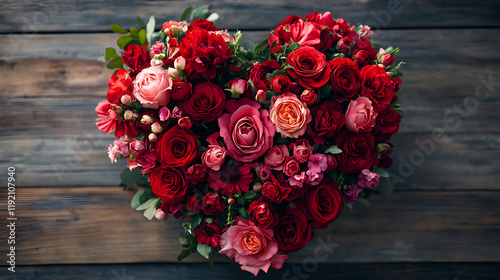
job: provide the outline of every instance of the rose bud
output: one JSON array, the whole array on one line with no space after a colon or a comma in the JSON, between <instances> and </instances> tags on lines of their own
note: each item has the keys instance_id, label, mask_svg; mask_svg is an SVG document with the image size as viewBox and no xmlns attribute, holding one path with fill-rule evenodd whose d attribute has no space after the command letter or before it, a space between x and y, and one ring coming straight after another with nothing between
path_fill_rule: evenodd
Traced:
<instances>
[{"instance_id":1,"label":"rose bud","mask_svg":"<svg viewBox=\"0 0 500 280\"><path fill-rule=\"evenodd\" d=\"M358 50L360 51L355 51L355 52L352 56L352 58L357 64L361 66L366 64L367 63L369 59L369 55L368 51L364 50Z\"/></svg>"},{"instance_id":2,"label":"rose bud","mask_svg":"<svg viewBox=\"0 0 500 280\"><path fill-rule=\"evenodd\" d=\"M229 87L233 97L235 98L239 98L239 95L241 95L245 93L245 92L248 88L248 82L245 80L238 78L235 79L230 81L229 82Z\"/></svg>"},{"instance_id":3,"label":"rose bud","mask_svg":"<svg viewBox=\"0 0 500 280\"><path fill-rule=\"evenodd\" d=\"M161 220L166 221L168 218L168 214L161 209L159 209L161 208L157 209L155 213L155 217L159 220Z\"/></svg>"},{"instance_id":4,"label":"rose bud","mask_svg":"<svg viewBox=\"0 0 500 280\"><path fill-rule=\"evenodd\" d=\"M150 142L154 142L158 139L157 138L156 134L152 133L150 133L148 137L148 138Z\"/></svg>"},{"instance_id":5,"label":"rose bud","mask_svg":"<svg viewBox=\"0 0 500 280\"><path fill-rule=\"evenodd\" d=\"M182 117L178 119L178 124L181 128L188 129L192 127L192 121L189 117L185 116L187 117Z\"/></svg>"},{"instance_id":6,"label":"rose bud","mask_svg":"<svg viewBox=\"0 0 500 280\"><path fill-rule=\"evenodd\" d=\"M134 113L132 116L132 119L134 122L138 119L139 115L138 113Z\"/></svg>"},{"instance_id":7,"label":"rose bud","mask_svg":"<svg viewBox=\"0 0 500 280\"><path fill-rule=\"evenodd\" d=\"M264 103L262 102L266 101L267 94L264 90L260 89L260 91L259 89L255 96L255 100L260 103Z\"/></svg>"},{"instance_id":8,"label":"rose bud","mask_svg":"<svg viewBox=\"0 0 500 280\"><path fill-rule=\"evenodd\" d=\"M163 129L160 123L158 122L156 122L151 125L151 131L155 134L159 134L163 132Z\"/></svg>"},{"instance_id":9,"label":"rose bud","mask_svg":"<svg viewBox=\"0 0 500 280\"><path fill-rule=\"evenodd\" d=\"M215 145L209 145L209 147L205 151L202 156L202 163L207 167L215 171L219 171L222 164L223 165L224 164L226 156L227 151L225 148Z\"/></svg>"},{"instance_id":10,"label":"rose bud","mask_svg":"<svg viewBox=\"0 0 500 280\"><path fill-rule=\"evenodd\" d=\"M344 37L337 42L337 46L338 52L349 52L354 44L354 42L352 38L348 37Z\"/></svg>"},{"instance_id":11,"label":"rose bud","mask_svg":"<svg viewBox=\"0 0 500 280\"><path fill-rule=\"evenodd\" d=\"M241 71L242 65L240 65L242 64L238 65L234 63L233 63L229 64L229 66L230 70L237 73Z\"/></svg>"},{"instance_id":12,"label":"rose bud","mask_svg":"<svg viewBox=\"0 0 500 280\"><path fill-rule=\"evenodd\" d=\"M174 79L179 77L179 71L173 68L168 68L168 74Z\"/></svg>"},{"instance_id":13,"label":"rose bud","mask_svg":"<svg viewBox=\"0 0 500 280\"><path fill-rule=\"evenodd\" d=\"M165 121L171 117L172 115L171 110L166 107L161 107L159 111L159 115L160 121Z\"/></svg>"},{"instance_id":14,"label":"rose bud","mask_svg":"<svg viewBox=\"0 0 500 280\"><path fill-rule=\"evenodd\" d=\"M384 65L380 67L387 67L393 64L394 62L394 58L391 54L387 53L386 53L379 57L380 64Z\"/></svg>"},{"instance_id":15,"label":"rose bud","mask_svg":"<svg viewBox=\"0 0 500 280\"><path fill-rule=\"evenodd\" d=\"M292 83L288 76L282 75L278 75L274 77L269 78L273 89L276 93L282 93L288 91L289 87L293 84Z\"/></svg>"},{"instance_id":16,"label":"rose bud","mask_svg":"<svg viewBox=\"0 0 500 280\"><path fill-rule=\"evenodd\" d=\"M260 191L262 187L262 185L258 182L257 182L253 184L252 188L254 192L260 192Z\"/></svg>"},{"instance_id":17,"label":"rose bud","mask_svg":"<svg viewBox=\"0 0 500 280\"><path fill-rule=\"evenodd\" d=\"M309 106L312 106L317 100L317 95L314 90L305 89L302 93L300 97L300 100L305 103Z\"/></svg>"},{"instance_id":18,"label":"rose bud","mask_svg":"<svg viewBox=\"0 0 500 280\"><path fill-rule=\"evenodd\" d=\"M235 202L234 198L229 198L228 200L228 204L233 205Z\"/></svg>"},{"instance_id":19,"label":"rose bud","mask_svg":"<svg viewBox=\"0 0 500 280\"><path fill-rule=\"evenodd\" d=\"M177 58L176 58L174 62L174 66L176 70L177 69L180 73L180 71L185 69L186 64L186 60L181 56Z\"/></svg>"},{"instance_id":20,"label":"rose bud","mask_svg":"<svg viewBox=\"0 0 500 280\"><path fill-rule=\"evenodd\" d=\"M127 105L131 105L130 104L132 100L132 97L130 95L126 94L127 95L123 95L120 99L120 102L123 104Z\"/></svg>"},{"instance_id":21,"label":"rose bud","mask_svg":"<svg viewBox=\"0 0 500 280\"><path fill-rule=\"evenodd\" d=\"M157 55L153 57L153 58L150 62L151 67L154 67L163 66L163 64L164 64L162 59L163 55Z\"/></svg>"},{"instance_id":22,"label":"rose bud","mask_svg":"<svg viewBox=\"0 0 500 280\"><path fill-rule=\"evenodd\" d=\"M147 115L143 115L141 119L141 124L151 124L154 120L150 117L152 116Z\"/></svg>"},{"instance_id":23,"label":"rose bud","mask_svg":"<svg viewBox=\"0 0 500 280\"><path fill-rule=\"evenodd\" d=\"M133 111L129 110L126 110L124 114L124 118L127 120L131 120L133 117L133 113L134 115Z\"/></svg>"}]
</instances>

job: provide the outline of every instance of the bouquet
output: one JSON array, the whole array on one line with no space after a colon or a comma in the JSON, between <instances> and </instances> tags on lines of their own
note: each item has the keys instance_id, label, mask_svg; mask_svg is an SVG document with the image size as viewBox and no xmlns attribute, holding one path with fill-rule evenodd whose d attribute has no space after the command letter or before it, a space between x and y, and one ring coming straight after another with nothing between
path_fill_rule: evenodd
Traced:
<instances>
[{"instance_id":1,"label":"bouquet","mask_svg":"<svg viewBox=\"0 0 500 280\"><path fill-rule=\"evenodd\" d=\"M367 25L351 25L341 18L334 19L329 12L320 14L315 11L303 17L293 15L281 21L264 42L249 50L240 45L241 31L233 34L214 25L217 14L209 15L207 6L195 10L187 9L178 21L166 21L159 31L155 30L155 20L152 16L147 24L138 17L139 28L125 29L116 25L111 26L112 31L123 34L118 40L120 56L114 48L106 48L107 67L116 70L109 80L107 98L96 106L96 126L106 133L114 132L116 139L107 151L111 161L126 159L128 165L121 175L124 187L135 184L140 187L132 199L131 205L149 219L167 220L169 215L183 220L185 235L179 238L185 249L179 254L178 261L197 251L212 263L216 252L235 260L243 269L257 275L260 270L267 272L270 266L279 270L290 253L300 251L312 238L315 230L322 229L351 209L354 201L366 203L368 197L375 193L388 194L391 189L385 178L392 163L390 137L398 132L402 111L396 102L401 82L399 65L393 66L397 48L378 49L370 39L373 32Z\"/></svg>"}]
</instances>

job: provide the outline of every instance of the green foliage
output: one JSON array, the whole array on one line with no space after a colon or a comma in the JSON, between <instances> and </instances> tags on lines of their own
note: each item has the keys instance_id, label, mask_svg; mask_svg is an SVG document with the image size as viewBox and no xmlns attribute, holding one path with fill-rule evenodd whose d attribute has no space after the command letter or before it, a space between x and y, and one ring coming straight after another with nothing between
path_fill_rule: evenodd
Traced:
<instances>
[{"instance_id":1,"label":"green foliage","mask_svg":"<svg viewBox=\"0 0 500 280\"><path fill-rule=\"evenodd\" d=\"M137 207L136 210L140 211L145 210L143 214L148 220L151 220L153 218L157 208L157 205L160 200L159 198L151 198L142 204Z\"/></svg>"},{"instance_id":2,"label":"green foliage","mask_svg":"<svg viewBox=\"0 0 500 280\"><path fill-rule=\"evenodd\" d=\"M120 175L121 183L126 185L129 186L135 184L137 184L143 180L145 180L140 168L133 169L132 172L129 168L125 168L121 173Z\"/></svg>"},{"instance_id":3,"label":"green foliage","mask_svg":"<svg viewBox=\"0 0 500 280\"><path fill-rule=\"evenodd\" d=\"M197 248L197 250L200 254L201 255L207 259L209 259L209 256L211 251L211 247L205 244L202 244L198 243Z\"/></svg>"},{"instance_id":4,"label":"green foliage","mask_svg":"<svg viewBox=\"0 0 500 280\"><path fill-rule=\"evenodd\" d=\"M138 190L131 200L131 207L134 209L136 209L141 205L147 201L148 197L148 196L147 192L143 189L139 190Z\"/></svg>"},{"instance_id":5,"label":"green foliage","mask_svg":"<svg viewBox=\"0 0 500 280\"><path fill-rule=\"evenodd\" d=\"M329 153L330 154L337 154L342 153L342 150L340 149L335 145L334 145L332 146L331 146L324 151L325 154Z\"/></svg>"},{"instance_id":6,"label":"green foliage","mask_svg":"<svg viewBox=\"0 0 500 280\"><path fill-rule=\"evenodd\" d=\"M378 191L379 191L384 198L389 198L392 194L394 190L393 189L390 185L386 179L380 179L379 182L378 186L374 189Z\"/></svg>"},{"instance_id":7,"label":"green foliage","mask_svg":"<svg viewBox=\"0 0 500 280\"><path fill-rule=\"evenodd\" d=\"M180 17L179 21L183 21L188 17L192 10L192 7L189 7L185 9L182 13Z\"/></svg>"},{"instance_id":8,"label":"green foliage","mask_svg":"<svg viewBox=\"0 0 500 280\"><path fill-rule=\"evenodd\" d=\"M129 32L120 26L115 24L112 24L110 27L113 32L118 33L125 34L129 33Z\"/></svg>"},{"instance_id":9,"label":"green foliage","mask_svg":"<svg viewBox=\"0 0 500 280\"><path fill-rule=\"evenodd\" d=\"M193 21L197 19L206 19L209 15L209 5L203 5L193 10L190 17L190 21Z\"/></svg>"},{"instance_id":10,"label":"green foliage","mask_svg":"<svg viewBox=\"0 0 500 280\"><path fill-rule=\"evenodd\" d=\"M374 173L378 174L382 177L387 178L389 177L389 173L384 169L379 167L375 167L373 170Z\"/></svg>"}]
</instances>

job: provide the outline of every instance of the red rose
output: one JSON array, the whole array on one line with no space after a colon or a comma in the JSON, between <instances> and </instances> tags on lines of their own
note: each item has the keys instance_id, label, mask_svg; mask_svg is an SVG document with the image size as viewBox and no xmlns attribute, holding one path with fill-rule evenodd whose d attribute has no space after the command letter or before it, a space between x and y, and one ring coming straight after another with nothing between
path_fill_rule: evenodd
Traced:
<instances>
[{"instance_id":1,"label":"red rose","mask_svg":"<svg viewBox=\"0 0 500 280\"><path fill-rule=\"evenodd\" d=\"M204 181L207 173L206 172L206 167L202 164L195 164L187 169L187 175L191 184L196 185Z\"/></svg>"},{"instance_id":2,"label":"red rose","mask_svg":"<svg viewBox=\"0 0 500 280\"><path fill-rule=\"evenodd\" d=\"M186 34L191 30L192 30L196 27L207 30L208 31L217 31L219 30L212 22L205 19L197 19L195 20L189 24L188 28L188 32L186 32Z\"/></svg>"},{"instance_id":3,"label":"red rose","mask_svg":"<svg viewBox=\"0 0 500 280\"><path fill-rule=\"evenodd\" d=\"M396 93L397 92L400 90L399 88L399 85L403 83L402 82L401 78L391 78L391 81L394 87Z\"/></svg>"},{"instance_id":4,"label":"red rose","mask_svg":"<svg viewBox=\"0 0 500 280\"><path fill-rule=\"evenodd\" d=\"M271 176L272 182L266 182L262 185L261 190L262 196L269 201L273 202L280 203L285 199L289 196L287 195L293 190L290 188L285 186L279 182L278 181L274 176Z\"/></svg>"},{"instance_id":5,"label":"red rose","mask_svg":"<svg viewBox=\"0 0 500 280\"><path fill-rule=\"evenodd\" d=\"M363 67L360 73L361 81L362 86L360 91L360 95L368 97L372 102L375 111L378 112L384 109L391 103L393 98L395 94L395 89L391 80L388 76L384 69L376 65L368 65Z\"/></svg>"},{"instance_id":6,"label":"red rose","mask_svg":"<svg viewBox=\"0 0 500 280\"><path fill-rule=\"evenodd\" d=\"M221 213L224 210L225 206L224 202L218 193L210 192L208 192L203 198L202 207L202 211L207 215L217 215Z\"/></svg>"},{"instance_id":7,"label":"red rose","mask_svg":"<svg viewBox=\"0 0 500 280\"><path fill-rule=\"evenodd\" d=\"M366 51L367 55L367 61L365 62L377 60L376 59L376 50L371 46L371 42L369 39L365 38L365 39L358 39L353 49L353 56L358 52L363 50Z\"/></svg>"},{"instance_id":8,"label":"red rose","mask_svg":"<svg viewBox=\"0 0 500 280\"><path fill-rule=\"evenodd\" d=\"M309 106L313 106L316 103L317 99L317 93L313 90L312 90L307 89L303 91L300 97L300 100L305 103Z\"/></svg>"},{"instance_id":9,"label":"red rose","mask_svg":"<svg viewBox=\"0 0 500 280\"><path fill-rule=\"evenodd\" d=\"M385 168L383 169L388 169L392 166L393 162L393 160L390 156L390 155L392 152L394 145L391 143L387 143L388 147L381 155L379 160L378 167Z\"/></svg>"},{"instance_id":10,"label":"red rose","mask_svg":"<svg viewBox=\"0 0 500 280\"><path fill-rule=\"evenodd\" d=\"M195 213L195 214L199 214L202 206L201 202L202 200L202 195L198 193L197 193L188 197L186 201L186 207L188 211L191 211Z\"/></svg>"},{"instance_id":11,"label":"red rose","mask_svg":"<svg viewBox=\"0 0 500 280\"><path fill-rule=\"evenodd\" d=\"M194 161L197 159L199 152L199 147L196 141L197 140L195 134L188 130L183 129L176 125L160 136L156 143L156 150L158 155L158 159L161 163L171 165L177 167L187 167Z\"/></svg>"},{"instance_id":12,"label":"red rose","mask_svg":"<svg viewBox=\"0 0 500 280\"><path fill-rule=\"evenodd\" d=\"M164 200L160 206L160 208L164 213L169 214L171 213L176 219L182 216L183 212L185 212L184 204L182 203L180 203L172 204Z\"/></svg>"},{"instance_id":13,"label":"red rose","mask_svg":"<svg viewBox=\"0 0 500 280\"><path fill-rule=\"evenodd\" d=\"M196 27L189 31L180 43L179 50L181 54L186 60L185 72L191 79L200 76L211 79L215 78L216 74L216 67L224 62L231 57L233 53L226 43L223 37L213 33L209 33L207 30Z\"/></svg>"},{"instance_id":14,"label":"red rose","mask_svg":"<svg viewBox=\"0 0 500 280\"><path fill-rule=\"evenodd\" d=\"M341 38L348 37L356 41L359 39L358 35L349 24L344 19L340 18L338 18L335 22L333 27L331 29L333 36L334 43L337 43Z\"/></svg>"},{"instance_id":15,"label":"red rose","mask_svg":"<svg viewBox=\"0 0 500 280\"><path fill-rule=\"evenodd\" d=\"M150 181L153 193L163 200L170 204L176 204L182 202L185 196L188 189L188 184L186 176L184 172L172 166L168 165L164 165L153 169L149 176Z\"/></svg>"},{"instance_id":16,"label":"red rose","mask_svg":"<svg viewBox=\"0 0 500 280\"><path fill-rule=\"evenodd\" d=\"M369 55L368 51L364 50L358 50L354 52L353 51L352 57L353 61L354 61L361 67L367 64L369 60Z\"/></svg>"},{"instance_id":17,"label":"red rose","mask_svg":"<svg viewBox=\"0 0 500 280\"><path fill-rule=\"evenodd\" d=\"M390 53L386 53L382 55L380 59L380 63L386 67L388 67L394 63L394 58Z\"/></svg>"},{"instance_id":18,"label":"red rose","mask_svg":"<svg viewBox=\"0 0 500 280\"><path fill-rule=\"evenodd\" d=\"M401 117L393 108L388 107L383 110L379 112L376 120L376 124L373 129L373 133L377 142L386 142L392 135L396 134L399 130L399 125L401 121Z\"/></svg>"},{"instance_id":19,"label":"red rose","mask_svg":"<svg viewBox=\"0 0 500 280\"><path fill-rule=\"evenodd\" d=\"M341 193L336 182L330 179L324 179L319 186L312 186L308 189L304 203L304 205L307 211L307 215L311 223L311 225L319 229L323 229L340 215L343 209L343 202Z\"/></svg>"},{"instance_id":20,"label":"red rose","mask_svg":"<svg viewBox=\"0 0 500 280\"><path fill-rule=\"evenodd\" d=\"M129 67L134 70L131 74L131 76L135 76L142 70L150 66L150 57L149 53L146 49L147 45L141 47L135 44L130 44L125 46L123 55L121 57L122 61Z\"/></svg>"},{"instance_id":21,"label":"red rose","mask_svg":"<svg viewBox=\"0 0 500 280\"><path fill-rule=\"evenodd\" d=\"M281 67L276 60L272 59L271 60L267 60L261 63L261 64L257 62L253 63L252 67L249 72L248 77L252 82L257 91L263 89L261 90L268 91L270 88L270 82L265 75L268 73L272 73L273 71L281 69ZM253 99L253 96L247 96L248 98Z\"/></svg>"},{"instance_id":22,"label":"red rose","mask_svg":"<svg viewBox=\"0 0 500 280\"><path fill-rule=\"evenodd\" d=\"M299 47L287 57L287 63L293 68L287 68L287 72L295 79L297 80L299 84L306 88L310 89L319 88L328 82L330 70L329 64L327 63L325 55L312 47Z\"/></svg>"},{"instance_id":23,"label":"red rose","mask_svg":"<svg viewBox=\"0 0 500 280\"><path fill-rule=\"evenodd\" d=\"M311 136L316 144L322 143L328 138L339 132L342 127L344 126L345 120L341 105L338 103L333 101L327 100L322 105L313 107L311 109L312 121L308 125L307 129L307 133Z\"/></svg>"},{"instance_id":24,"label":"red rose","mask_svg":"<svg viewBox=\"0 0 500 280\"><path fill-rule=\"evenodd\" d=\"M225 95L222 89L215 84L208 82L204 82L195 86L193 93L188 99L179 102L179 106L182 112L191 118L195 122L201 121L210 122L216 120L222 113L225 107Z\"/></svg>"},{"instance_id":25,"label":"red rose","mask_svg":"<svg viewBox=\"0 0 500 280\"><path fill-rule=\"evenodd\" d=\"M368 169L372 167L377 155L377 150L375 146L375 140L373 134L369 132L360 132L358 133L347 130L343 130L338 134L336 143L337 147L341 149L342 153L336 154L337 162L339 170L348 173L355 173L359 172L363 169Z\"/></svg>"},{"instance_id":26,"label":"red rose","mask_svg":"<svg viewBox=\"0 0 500 280\"><path fill-rule=\"evenodd\" d=\"M122 69L118 69L116 73L111 76L108 82L108 86L110 90L107 93L107 99L110 103L115 104L121 104L120 98L125 95L129 95L133 99L134 97L132 93L132 80L129 74L126 70Z\"/></svg>"},{"instance_id":27,"label":"red rose","mask_svg":"<svg viewBox=\"0 0 500 280\"><path fill-rule=\"evenodd\" d=\"M313 236L311 226L308 222L306 217L301 211L296 208L287 208L284 212L278 223L274 228L274 236L278 244L279 250L286 252L294 252L298 251L304 247L310 241Z\"/></svg>"},{"instance_id":28,"label":"red rose","mask_svg":"<svg viewBox=\"0 0 500 280\"><path fill-rule=\"evenodd\" d=\"M269 78L272 86L272 89L277 93L284 93L289 91L289 87L293 84L292 83L288 76L282 75L278 75L274 77Z\"/></svg>"},{"instance_id":29,"label":"red rose","mask_svg":"<svg viewBox=\"0 0 500 280\"><path fill-rule=\"evenodd\" d=\"M191 95L192 91L192 84L188 82L183 77L182 79L176 78L178 79L173 79L173 82L171 91L170 95L173 100L183 100L187 98Z\"/></svg>"},{"instance_id":30,"label":"red rose","mask_svg":"<svg viewBox=\"0 0 500 280\"><path fill-rule=\"evenodd\" d=\"M261 198L261 199L252 202L248 208L248 212L252 221L257 225L263 228L268 229L273 228L278 222L278 217L276 211L272 207L269 202Z\"/></svg>"},{"instance_id":31,"label":"red rose","mask_svg":"<svg viewBox=\"0 0 500 280\"><path fill-rule=\"evenodd\" d=\"M332 89L332 93L334 94L337 101L342 102L346 100L351 99L358 93L360 86L360 82L358 65L355 62L348 58L341 59L335 59L329 62L331 70L329 83Z\"/></svg>"}]
</instances>

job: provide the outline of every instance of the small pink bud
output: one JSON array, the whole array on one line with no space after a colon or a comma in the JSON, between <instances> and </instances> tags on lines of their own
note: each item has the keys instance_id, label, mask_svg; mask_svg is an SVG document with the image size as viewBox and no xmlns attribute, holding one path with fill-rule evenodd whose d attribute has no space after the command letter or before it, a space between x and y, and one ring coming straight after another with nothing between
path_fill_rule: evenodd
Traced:
<instances>
[{"instance_id":1,"label":"small pink bud","mask_svg":"<svg viewBox=\"0 0 500 280\"><path fill-rule=\"evenodd\" d=\"M141 123L144 124L151 124L154 120L148 115L143 115L142 120L141 118Z\"/></svg>"},{"instance_id":2,"label":"small pink bud","mask_svg":"<svg viewBox=\"0 0 500 280\"><path fill-rule=\"evenodd\" d=\"M151 142L155 142L157 139L157 135L153 133L150 133L148 137L149 141Z\"/></svg>"},{"instance_id":3,"label":"small pink bud","mask_svg":"<svg viewBox=\"0 0 500 280\"><path fill-rule=\"evenodd\" d=\"M127 120L131 120L133 117L133 113L134 115L133 111L129 110L126 110L124 113L124 118Z\"/></svg>"},{"instance_id":4,"label":"small pink bud","mask_svg":"<svg viewBox=\"0 0 500 280\"><path fill-rule=\"evenodd\" d=\"M177 58L176 58L174 62L174 65L175 69L180 70L178 69L183 70L184 70L186 65L186 60L181 56Z\"/></svg>"},{"instance_id":5,"label":"small pink bud","mask_svg":"<svg viewBox=\"0 0 500 280\"><path fill-rule=\"evenodd\" d=\"M159 115L160 121L165 121L171 117L172 115L171 110L166 107L161 107L159 111Z\"/></svg>"},{"instance_id":6,"label":"small pink bud","mask_svg":"<svg viewBox=\"0 0 500 280\"><path fill-rule=\"evenodd\" d=\"M262 103L266 100L267 94L264 90L260 89L259 91L258 89L257 95L256 93L255 99L257 102Z\"/></svg>"},{"instance_id":7,"label":"small pink bud","mask_svg":"<svg viewBox=\"0 0 500 280\"><path fill-rule=\"evenodd\" d=\"M234 198L229 198L228 200L228 204L233 205L235 202Z\"/></svg>"},{"instance_id":8,"label":"small pink bud","mask_svg":"<svg viewBox=\"0 0 500 280\"><path fill-rule=\"evenodd\" d=\"M256 182L255 184L254 182L253 188L252 186L254 192L260 192L262 185L260 183Z\"/></svg>"},{"instance_id":9,"label":"small pink bud","mask_svg":"<svg viewBox=\"0 0 500 280\"><path fill-rule=\"evenodd\" d=\"M156 123L153 123L151 127L151 131L155 134L159 134L163 132L163 129L160 123L158 122L154 122Z\"/></svg>"},{"instance_id":10,"label":"small pink bud","mask_svg":"<svg viewBox=\"0 0 500 280\"><path fill-rule=\"evenodd\" d=\"M162 66L163 64L163 60L159 59L155 59L157 58L153 59L150 62L151 66L153 67Z\"/></svg>"},{"instance_id":11,"label":"small pink bud","mask_svg":"<svg viewBox=\"0 0 500 280\"><path fill-rule=\"evenodd\" d=\"M243 95L248 87L248 82L245 80L238 78L236 78L236 79L230 82L230 89L233 94L236 93L234 94Z\"/></svg>"},{"instance_id":12,"label":"small pink bud","mask_svg":"<svg viewBox=\"0 0 500 280\"><path fill-rule=\"evenodd\" d=\"M179 71L173 68L168 68L168 72L170 76L177 78L179 77Z\"/></svg>"},{"instance_id":13,"label":"small pink bud","mask_svg":"<svg viewBox=\"0 0 500 280\"><path fill-rule=\"evenodd\" d=\"M389 66L393 64L394 62L394 58L391 54L387 53L385 54L383 54L380 58L381 63L384 67L384 68Z\"/></svg>"},{"instance_id":14,"label":"small pink bud","mask_svg":"<svg viewBox=\"0 0 500 280\"><path fill-rule=\"evenodd\" d=\"M127 95L123 95L120 99L121 103L127 105L129 105L131 103L132 99L130 95L126 94Z\"/></svg>"},{"instance_id":15,"label":"small pink bud","mask_svg":"<svg viewBox=\"0 0 500 280\"><path fill-rule=\"evenodd\" d=\"M160 209L157 209L155 213L155 217L159 220L167 221L166 220L168 219L168 214L164 212L164 211L159 208Z\"/></svg>"},{"instance_id":16,"label":"small pink bud","mask_svg":"<svg viewBox=\"0 0 500 280\"><path fill-rule=\"evenodd\" d=\"M139 114L138 113L134 113L132 117L132 118L134 121L138 119L137 118L139 117Z\"/></svg>"}]
</instances>

